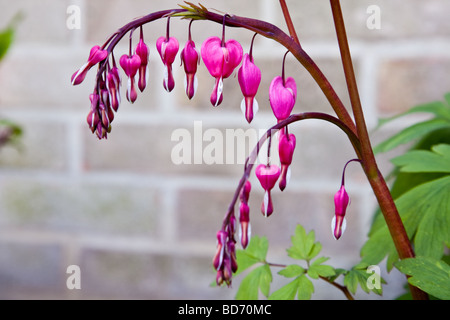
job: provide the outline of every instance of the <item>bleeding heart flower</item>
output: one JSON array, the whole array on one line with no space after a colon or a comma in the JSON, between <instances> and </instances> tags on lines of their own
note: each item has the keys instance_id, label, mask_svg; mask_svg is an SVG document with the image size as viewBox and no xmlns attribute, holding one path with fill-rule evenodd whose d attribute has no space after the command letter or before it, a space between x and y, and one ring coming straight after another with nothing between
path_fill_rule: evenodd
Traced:
<instances>
[{"instance_id":1,"label":"bleeding heart flower","mask_svg":"<svg viewBox=\"0 0 450 320\"><path fill-rule=\"evenodd\" d=\"M136 47L135 52L140 58L141 59L141 63L139 67L139 75L138 86L141 92L144 90L147 84L148 79L149 75L148 66L149 51L148 47L144 42L143 36L142 27L141 28L140 40Z\"/></svg>"},{"instance_id":2,"label":"bleeding heart flower","mask_svg":"<svg viewBox=\"0 0 450 320\"><path fill-rule=\"evenodd\" d=\"M195 47L194 41L188 40L184 48L181 52L181 60L184 65L184 69L186 74L185 83L185 87L186 93L189 99L192 99L197 89L198 83L197 76L196 78L197 66L200 61L199 55Z\"/></svg>"},{"instance_id":3,"label":"bleeding heart flower","mask_svg":"<svg viewBox=\"0 0 450 320\"><path fill-rule=\"evenodd\" d=\"M72 85L77 85L81 83L85 79L86 75L90 68L94 67L93 66L107 58L108 54L107 50L103 50L97 45L93 47L92 47L89 54L88 61L76 72L72 75L71 79Z\"/></svg>"},{"instance_id":4,"label":"bleeding heart flower","mask_svg":"<svg viewBox=\"0 0 450 320\"><path fill-rule=\"evenodd\" d=\"M137 92L135 86L135 76L141 65L141 61L140 57L136 54L132 55L132 56L124 54L121 57L119 62L125 73L128 77L128 84L126 96L128 100L133 104L137 98Z\"/></svg>"},{"instance_id":5,"label":"bleeding heart flower","mask_svg":"<svg viewBox=\"0 0 450 320\"><path fill-rule=\"evenodd\" d=\"M121 81L119 73L119 69L117 67L114 62L114 66L110 69L107 75L107 83L111 106L114 110L115 111L117 111L120 103L121 102L120 89Z\"/></svg>"},{"instance_id":6,"label":"bleeding heart flower","mask_svg":"<svg viewBox=\"0 0 450 320\"><path fill-rule=\"evenodd\" d=\"M239 221L240 223L239 236L242 247L245 249L250 241L251 233L250 217L249 215L250 209L248 205L248 201L249 195L251 188L251 183L247 180L245 183L240 195L241 204L240 205L240 212Z\"/></svg>"},{"instance_id":7,"label":"bleeding heart flower","mask_svg":"<svg viewBox=\"0 0 450 320\"><path fill-rule=\"evenodd\" d=\"M224 254L226 241L227 237L227 233L223 230L219 230L217 233L217 250L215 255L213 259L213 265L216 270L218 270L221 268L223 261Z\"/></svg>"},{"instance_id":8,"label":"bleeding heart flower","mask_svg":"<svg viewBox=\"0 0 450 320\"><path fill-rule=\"evenodd\" d=\"M163 36L157 39L156 46L162 61L164 65L164 70L163 85L167 92L171 92L175 85L172 69L172 65L175 59L179 49L179 44L177 39L173 37Z\"/></svg>"},{"instance_id":9,"label":"bleeding heart flower","mask_svg":"<svg viewBox=\"0 0 450 320\"><path fill-rule=\"evenodd\" d=\"M297 89L295 80L291 77L287 78L285 82L282 76L277 76L272 80L269 90L269 98L270 104L274 114L278 121L285 120L291 113L293 108L296 101L297 93Z\"/></svg>"},{"instance_id":10,"label":"bleeding heart flower","mask_svg":"<svg viewBox=\"0 0 450 320\"><path fill-rule=\"evenodd\" d=\"M241 45L235 40L231 39L225 42L218 37L210 37L202 44L201 51L201 55L206 67L210 73L215 79L215 85L210 100L213 106L217 106L223 101L223 80L229 77L240 63L243 56L243 50Z\"/></svg>"},{"instance_id":11,"label":"bleeding heart flower","mask_svg":"<svg viewBox=\"0 0 450 320\"><path fill-rule=\"evenodd\" d=\"M92 133L94 133L100 121L100 117L98 112L99 100L99 96L97 93L93 93L89 95L89 98L91 102L91 107L86 119L90 129L91 129Z\"/></svg>"},{"instance_id":12,"label":"bleeding heart flower","mask_svg":"<svg viewBox=\"0 0 450 320\"><path fill-rule=\"evenodd\" d=\"M264 216L269 217L273 212L273 206L271 197L271 193L270 193L279 177L281 170L276 164L268 165L261 164L255 169L255 173L262 186L265 191L264 200L261 207L261 211Z\"/></svg>"},{"instance_id":13,"label":"bleeding heart flower","mask_svg":"<svg viewBox=\"0 0 450 320\"><path fill-rule=\"evenodd\" d=\"M290 176L290 167L292 160L293 155L296 144L296 138L294 134L285 134L284 131L280 131L280 136L278 148L279 148L279 155L281 166L281 178L279 184L280 190L284 190L289 180Z\"/></svg>"},{"instance_id":14,"label":"bleeding heart flower","mask_svg":"<svg viewBox=\"0 0 450 320\"><path fill-rule=\"evenodd\" d=\"M249 124L252 120L254 115L259 109L258 104L255 98L259 86L261 81L261 72L259 68L253 63L253 58L249 54L245 54L243 58L243 62L238 72L238 79L244 98L241 103L241 108Z\"/></svg>"},{"instance_id":15,"label":"bleeding heart flower","mask_svg":"<svg viewBox=\"0 0 450 320\"><path fill-rule=\"evenodd\" d=\"M335 209L335 216L332 220L331 226L334 238L337 240L341 237L345 230L346 226L346 221L345 216L347 207L349 203L349 197L345 189L344 185L342 185L338 192L334 195Z\"/></svg>"}]
</instances>

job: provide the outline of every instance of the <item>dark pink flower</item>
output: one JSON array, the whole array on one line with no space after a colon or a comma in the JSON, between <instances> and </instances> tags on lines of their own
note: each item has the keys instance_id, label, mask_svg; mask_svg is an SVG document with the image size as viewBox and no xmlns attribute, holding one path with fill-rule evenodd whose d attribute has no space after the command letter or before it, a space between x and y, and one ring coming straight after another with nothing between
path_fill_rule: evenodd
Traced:
<instances>
[{"instance_id":1,"label":"dark pink flower","mask_svg":"<svg viewBox=\"0 0 450 320\"><path fill-rule=\"evenodd\" d=\"M95 132L100 121L100 117L98 112L99 102L99 95L95 92L91 94L90 93L89 98L91 102L91 107L86 120L93 134Z\"/></svg>"},{"instance_id":2,"label":"dark pink flower","mask_svg":"<svg viewBox=\"0 0 450 320\"><path fill-rule=\"evenodd\" d=\"M140 40L136 47L135 51L136 55L138 55L141 61L141 63L139 67L139 75L138 86L141 92L144 90L147 84L148 78L148 66L149 50L143 39L142 28L141 31Z\"/></svg>"},{"instance_id":3,"label":"dark pink flower","mask_svg":"<svg viewBox=\"0 0 450 320\"><path fill-rule=\"evenodd\" d=\"M251 235L251 230L250 219L249 212L250 214L250 209L248 205L249 194L251 189L251 183L247 180L245 183L240 195L241 204L240 205L240 213L239 220L240 224L239 233L240 242L243 248L245 249L250 241Z\"/></svg>"},{"instance_id":4,"label":"dark pink flower","mask_svg":"<svg viewBox=\"0 0 450 320\"><path fill-rule=\"evenodd\" d=\"M286 81L281 76L277 76L272 80L269 90L269 98L270 104L274 114L278 121L285 120L291 113L293 108L296 101L297 93L297 89L295 80L291 77L287 78Z\"/></svg>"},{"instance_id":5,"label":"dark pink flower","mask_svg":"<svg viewBox=\"0 0 450 320\"><path fill-rule=\"evenodd\" d=\"M238 72L238 79L242 93L243 93L244 97L241 104L241 108L244 112L246 119L249 124L252 120L254 115L258 110L258 104L255 98L261 81L261 72L259 68L253 63L253 57L246 53L243 58L243 62Z\"/></svg>"},{"instance_id":6,"label":"dark pink flower","mask_svg":"<svg viewBox=\"0 0 450 320\"><path fill-rule=\"evenodd\" d=\"M89 54L88 61L76 72L72 75L71 79L72 85L77 85L81 83L85 78L88 71L95 65L101 61L105 60L107 58L108 54L107 50L102 50L101 47L96 45L97 46L92 47Z\"/></svg>"},{"instance_id":7,"label":"dark pink flower","mask_svg":"<svg viewBox=\"0 0 450 320\"><path fill-rule=\"evenodd\" d=\"M278 144L280 162L281 164L281 178L279 184L280 190L284 190L289 180L290 176L290 166L292 162L293 155L296 144L296 138L294 134L285 134L283 129L280 132L279 146Z\"/></svg>"},{"instance_id":8,"label":"dark pink flower","mask_svg":"<svg viewBox=\"0 0 450 320\"><path fill-rule=\"evenodd\" d=\"M206 39L201 48L201 55L206 67L210 73L215 79L215 85L210 100L213 106L217 106L222 102L223 96L223 80L229 77L240 63L243 56L243 50L240 44L235 40L231 39L225 42L218 37L211 37Z\"/></svg>"},{"instance_id":9,"label":"dark pink flower","mask_svg":"<svg viewBox=\"0 0 450 320\"><path fill-rule=\"evenodd\" d=\"M216 270L219 270L222 266L224 256L225 248L227 237L227 233L223 230L219 230L217 233L217 248L216 253L213 259L213 265Z\"/></svg>"},{"instance_id":10,"label":"dark pink flower","mask_svg":"<svg viewBox=\"0 0 450 320\"><path fill-rule=\"evenodd\" d=\"M115 64L115 62L113 66L110 70L107 75L107 83L110 100L111 106L114 110L115 111L117 111L120 103L121 101L120 91L121 79L119 74L119 70Z\"/></svg>"},{"instance_id":11,"label":"dark pink flower","mask_svg":"<svg viewBox=\"0 0 450 320\"><path fill-rule=\"evenodd\" d=\"M345 218L346 210L350 200L348 195L343 184L342 185L338 192L334 195L335 209L335 216L332 220L331 228L332 228L333 235L336 240L340 238L344 232L346 227L346 220Z\"/></svg>"},{"instance_id":12,"label":"dark pink flower","mask_svg":"<svg viewBox=\"0 0 450 320\"><path fill-rule=\"evenodd\" d=\"M255 173L262 186L265 191L264 200L261 207L261 211L264 216L269 217L273 212L273 206L271 196L271 190L274 186L280 175L281 171L279 167L275 164L269 165L260 164L255 170Z\"/></svg>"},{"instance_id":13,"label":"dark pink flower","mask_svg":"<svg viewBox=\"0 0 450 320\"><path fill-rule=\"evenodd\" d=\"M179 49L179 44L177 39L173 37L167 37L161 36L163 37L158 38L156 44L157 49L160 55L162 61L164 65L164 72L163 85L165 89L169 92L173 90L175 83L172 70L172 65L175 59L177 53Z\"/></svg>"},{"instance_id":14,"label":"dark pink flower","mask_svg":"<svg viewBox=\"0 0 450 320\"><path fill-rule=\"evenodd\" d=\"M186 93L189 99L192 99L197 89L198 83L197 76L196 78L197 66L200 61L199 55L195 47L194 41L188 40L184 48L181 52L181 59L186 74L185 83L185 87Z\"/></svg>"},{"instance_id":15,"label":"dark pink flower","mask_svg":"<svg viewBox=\"0 0 450 320\"><path fill-rule=\"evenodd\" d=\"M121 57L119 62L124 71L128 78L128 83L126 96L128 100L133 104L137 98L137 91L135 87L135 76L138 71L141 64L141 58L136 54L129 56L125 54L121 56Z\"/></svg>"}]
</instances>

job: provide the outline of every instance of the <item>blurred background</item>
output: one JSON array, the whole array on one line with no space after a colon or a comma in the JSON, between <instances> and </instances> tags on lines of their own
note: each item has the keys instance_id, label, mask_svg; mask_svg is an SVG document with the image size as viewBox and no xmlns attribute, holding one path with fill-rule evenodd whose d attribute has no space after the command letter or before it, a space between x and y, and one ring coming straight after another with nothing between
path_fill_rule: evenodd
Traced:
<instances>
[{"instance_id":1,"label":"blurred background","mask_svg":"<svg viewBox=\"0 0 450 320\"><path fill-rule=\"evenodd\" d=\"M198 73L199 91L190 102L185 95L183 83L184 72L178 56L174 64L175 88L169 95L162 87L163 66L155 47L156 39L165 34L166 20L160 20L144 26L144 37L150 48L150 80L147 88L132 105L125 99L126 79L122 72L122 102L107 140L100 141L88 128L86 118L90 105L88 97L94 87L95 68L80 86L72 87L69 78L87 60L91 46L103 44L112 33L134 18L159 10L176 7L182 1L166 0L83 0L0 0L0 29L6 28L19 12L22 18L15 25L15 37L10 49L0 64L0 117L18 124L23 132L18 142L0 148L0 299L233 299L242 277L235 277L232 288L209 286L216 278L211 263L215 251L216 235L243 170L243 164L174 164L170 155L178 142L170 138L176 129L185 129L194 135L194 122L201 121L202 134L209 128L219 129L225 139L227 129L266 129L276 122L268 102L268 90L271 80L280 73L284 49L276 43L257 36L253 51L255 62L261 69L263 78L257 97L261 109L249 126L240 110L241 94L236 75L224 80L224 102L217 108L212 107L209 100L214 81L201 62ZM441 99L450 89L450 19L450 1L341 0L362 101L374 144L416 121L412 116L375 131L378 119L399 113L417 104ZM291 182L283 193L275 189L273 193L275 213L266 219L259 212L263 194L258 182L252 176L253 188L250 198L252 233L269 238L269 262L290 263L285 251L298 223L315 232L331 265L348 269L359 261L359 251L366 237L377 202L359 167L351 164L347 169L346 185L352 201L347 214L347 230L342 239L335 241L329 228L334 212L333 194L339 189L343 165L355 155L344 134L329 124L317 121L305 121L289 127L297 136ZM327 76L347 107L349 103L328 1L287 0L302 45ZM202 0L205 7L223 12L265 20L287 30L277 0ZM312 111L333 112L310 75L289 55L286 62L286 74L295 78L298 86L298 98L293 112ZM394 270L388 275L382 263L382 275L387 281L383 296L358 292L358 299L392 299L403 293L404 277ZM192 35L198 49L208 36L221 36L222 26L211 22L197 21L192 26ZM341 291L317 280L314 299L345 299ZM181 50L187 40L188 20L171 19L171 35L178 38ZM227 28L226 38L238 39L247 53L253 35L250 31ZM81 272L81 289L69 289L67 267L78 265ZM380 170L387 175L392 168L389 159L403 150L378 155ZM128 50L126 36L115 50L116 60ZM286 283L274 276L273 291ZM202 150L211 142L200 136Z\"/></svg>"}]
</instances>

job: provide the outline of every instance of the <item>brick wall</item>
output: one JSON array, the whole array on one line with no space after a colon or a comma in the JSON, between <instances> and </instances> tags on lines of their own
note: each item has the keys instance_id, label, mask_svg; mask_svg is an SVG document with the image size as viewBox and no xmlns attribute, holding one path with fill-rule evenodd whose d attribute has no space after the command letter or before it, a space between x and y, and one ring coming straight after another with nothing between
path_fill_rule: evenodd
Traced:
<instances>
[{"instance_id":1,"label":"brick wall","mask_svg":"<svg viewBox=\"0 0 450 320\"><path fill-rule=\"evenodd\" d=\"M20 147L5 147L0 152L0 299L64 298L224 299L233 298L235 290L208 287L215 277L210 262L215 250L215 236L243 169L242 164L208 164L176 165L171 161L171 152L176 143L170 140L175 129L185 129L193 134L196 121L201 121L202 131L215 127L224 137L227 129L265 129L275 122L268 103L268 87L272 78L281 72L282 47L260 37L256 38L254 56L263 73L263 80L257 98L260 102L260 111L249 127L239 109L241 94L235 77L225 80L225 100L217 109L208 103L213 81L202 63L199 72L199 93L189 102L183 91L183 74L178 58L174 64L176 84L174 91L168 95L162 87L162 66L155 47L156 38L164 34L165 20L145 26L145 36L151 50L149 87L132 106L124 97L108 140L99 141L89 130L85 121L89 106L88 96L94 85L94 70L78 88L70 86L70 76L86 59L90 48L105 41L110 34L132 19L150 12L175 7L180 1L28 0L12 1L0 0L0 27L4 27L15 12L22 11L25 19L19 25L15 44L0 66L0 116L19 122L25 131ZM343 0L342 4L368 126L373 130L379 117L395 114L419 103L440 99L450 88L450 25L447 15L450 10L450 1ZM339 186L342 165L354 155L344 135L335 128L321 122L312 121L291 127L298 139L290 186L283 192L274 192L275 214L265 220L258 211L263 196L255 179L251 199L253 234L268 237L271 245L269 255L272 261L286 262L285 252L297 223L314 230L333 266L349 267L358 262L360 246L365 239L375 203L373 195L357 165L348 168L347 189L352 198L346 234L338 242L332 238L329 225L333 212L333 195ZM328 1L303 1L287 1L303 46L323 70L346 105L348 101ZM237 1L203 0L205 7L265 20L286 29L277 0ZM330 109L326 100L310 77L290 56L287 61L287 74L298 82L299 98L293 112ZM221 34L221 25L196 21L191 29L198 48L206 37ZM382 299L394 298L402 289L403 276L382 274L389 282ZM81 290L69 290L66 285L68 265L79 265L81 272ZM372 134L375 142L414 122L416 118L407 118ZM187 21L172 19L171 30L183 47L187 34ZM80 30L66 27L69 5L79 6L81 14ZM343 299L343 294L318 282L314 298ZM227 28L227 38L237 38L248 52L252 32ZM380 7L381 29L369 29L367 8L372 5ZM389 173L391 153L379 156L381 171ZM127 42L123 40L115 56L127 51ZM380 297L363 293L357 298L374 300Z\"/></svg>"}]
</instances>

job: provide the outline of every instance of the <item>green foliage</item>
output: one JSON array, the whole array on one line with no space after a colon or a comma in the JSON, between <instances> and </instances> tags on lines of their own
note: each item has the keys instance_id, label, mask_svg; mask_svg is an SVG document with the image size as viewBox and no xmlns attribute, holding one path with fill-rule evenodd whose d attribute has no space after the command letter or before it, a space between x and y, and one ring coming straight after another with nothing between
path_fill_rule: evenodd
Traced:
<instances>
[{"instance_id":1,"label":"green foliage","mask_svg":"<svg viewBox=\"0 0 450 320\"><path fill-rule=\"evenodd\" d=\"M257 236L253 236L246 250L237 250L236 255L238 263L238 268L236 275L248 269L256 264L263 264L250 272L242 281L235 298L239 300L254 300L259 298L259 289L263 295L267 297L269 296L270 284L272 281L272 276L270 268L266 263L266 258L269 244L267 238L261 238Z\"/></svg>"},{"instance_id":2,"label":"green foliage","mask_svg":"<svg viewBox=\"0 0 450 320\"><path fill-rule=\"evenodd\" d=\"M298 264L280 265L267 262L268 242L267 238L263 237L253 236L247 249L237 251L237 259L239 267L236 275L254 267L242 280L235 298L244 300L251 299L258 299L260 293L270 300L292 300L296 298L300 300L310 300L314 291L314 280L321 279L333 284L340 275L344 275L344 284L352 287L348 289L355 294L359 286L368 294L371 290L377 294L382 294L381 288L372 290L367 287L367 282L371 274L367 272L368 265L360 265L356 266L350 270L336 269L329 265L324 264L329 258L319 256L322 246L320 242L316 242L314 230L307 233L301 225L298 225L291 239L292 246L287 249L287 253L290 258L303 262L304 266ZM288 283L270 294L270 285L273 279L271 268L282 268L277 274L286 278L291 279ZM383 279L381 283L385 283Z\"/></svg>"},{"instance_id":3,"label":"green foliage","mask_svg":"<svg viewBox=\"0 0 450 320\"><path fill-rule=\"evenodd\" d=\"M21 127L14 123L6 119L0 119L0 147L7 143L11 143L16 144L23 133ZM7 27L0 31L0 60L3 59L14 40L16 26L19 21L23 16L19 13L13 18Z\"/></svg>"},{"instance_id":4,"label":"green foliage","mask_svg":"<svg viewBox=\"0 0 450 320\"><path fill-rule=\"evenodd\" d=\"M450 247L450 119L450 93L444 96L444 101L437 101L415 107L403 114L380 122L380 126L400 117L415 113L428 113L432 115L431 119L423 121L401 131L380 144L375 148L375 152L385 152L405 143L415 142L409 151L391 160L395 167L392 176L394 180L391 192L408 235L412 242L416 255L421 258L404 261L398 261L398 256L383 217L378 212L370 230L368 240L361 250L362 261L367 263L374 264L378 263L387 256L387 267L389 271L395 266L401 271L414 277L409 278L410 283L437 297L442 297L442 291L450 290L450 280L435 286L437 279L443 280L442 271L447 269L449 265L442 261L446 246Z\"/></svg>"},{"instance_id":5,"label":"green foliage","mask_svg":"<svg viewBox=\"0 0 450 320\"><path fill-rule=\"evenodd\" d=\"M448 300L450 299L450 266L444 262L444 261L428 257L417 257L415 258L403 259L395 264L400 271L410 276L408 279L409 283L415 286L439 299Z\"/></svg>"},{"instance_id":6,"label":"green foliage","mask_svg":"<svg viewBox=\"0 0 450 320\"><path fill-rule=\"evenodd\" d=\"M15 16L14 16L10 23L9 23L7 27L2 30L0 30L0 60L2 60L13 42L14 39L16 26L18 22L22 19L22 15L23 14L19 13Z\"/></svg>"},{"instance_id":7,"label":"green foliage","mask_svg":"<svg viewBox=\"0 0 450 320\"><path fill-rule=\"evenodd\" d=\"M368 288L368 282L370 282L370 277L373 275L368 271L369 265L366 263L360 263L347 272L345 274L344 280L344 284L351 293L355 294L359 285L364 292L368 293L371 291L379 295L382 295L382 287L377 288L376 286L372 288ZM380 277L380 283L387 283L384 279Z\"/></svg>"}]
</instances>

